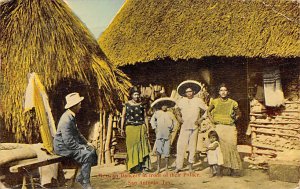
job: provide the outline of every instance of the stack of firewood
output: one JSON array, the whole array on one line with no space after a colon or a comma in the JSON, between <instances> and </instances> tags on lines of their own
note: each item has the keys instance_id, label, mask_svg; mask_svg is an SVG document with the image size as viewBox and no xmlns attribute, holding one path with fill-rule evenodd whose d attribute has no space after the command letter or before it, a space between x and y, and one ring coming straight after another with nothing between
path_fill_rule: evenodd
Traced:
<instances>
[{"instance_id":1,"label":"stack of firewood","mask_svg":"<svg viewBox=\"0 0 300 189\"><path fill-rule=\"evenodd\" d=\"M251 104L250 122L251 132L251 139L253 150L253 154L265 156L270 157L276 157L276 153L283 151L290 150L300 150L300 101L286 101L283 109L278 110L272 115L268 115L264 106L258 102L254 100Z\"/></svg>"}]
</instances>

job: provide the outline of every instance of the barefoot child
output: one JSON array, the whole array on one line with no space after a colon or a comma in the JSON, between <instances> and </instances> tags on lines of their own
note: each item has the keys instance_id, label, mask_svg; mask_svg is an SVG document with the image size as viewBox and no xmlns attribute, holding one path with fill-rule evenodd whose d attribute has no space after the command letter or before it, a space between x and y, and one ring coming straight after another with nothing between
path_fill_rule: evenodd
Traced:
<instances>
[{"instance_id":1,"label":"barefoot child","mask_svg":"<svg viewBox=\"0 0 300 189\"><path fill-rule=\"evenodd\" d=\"M166 98L161 98L153 102L151 106L156 110L152 117L150 121L152 128L155 129L156 135L156 142L157 166L157 173L161 172L160 171L160 166L161 156L163 155L165 156L166 166L166 171L168 171L168 160L170 152L170 137L174 127L177 123L177 121L174 115L171 111L168 111L168 108L175 106L175 101L174 101L170 98L164 97Z\"/></svg>"},{"instance_id":2,"label":"barefoot child","mask_svg":"<svg viewBox=\"0 0 300 189\"><path fill-rule=\"evenodd\" d=\"M215 175L221 176L220 166L223 165L223 156L220 148L219 141L219 137L216 131L213 130L208 133L209 142L210 142L207 148L207 155L208 163L210 166L212 177L217 176Z\"/></svg>"}]
</instances>

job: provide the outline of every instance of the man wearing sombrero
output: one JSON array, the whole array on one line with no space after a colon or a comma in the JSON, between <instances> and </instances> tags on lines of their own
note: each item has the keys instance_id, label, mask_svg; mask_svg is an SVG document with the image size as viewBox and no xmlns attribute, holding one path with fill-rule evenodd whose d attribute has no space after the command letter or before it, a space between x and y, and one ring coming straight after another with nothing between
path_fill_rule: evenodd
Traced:
<instances>
[{"instance_id":1,"label":"man wearing sombrero","mask_svg":"<svg viewBox=\"0 0 300 189\"><path fill-rule=\"evenodd\" d=\"M176 167L175 172L179 172L183 167L184 157L186 150L186 146L189 153L189 160L188 158L189 166L189 171L193 173L193 166L197 143L198 129L201 123L205 118L206 114L202 116L200 114L201 110L206 112L207 106L201 99L194 96L196 94L201 91L201 85L199 82L192 80L188 80L183 82L178 86L177 91L180 96L183 96L177 102L176 115L177 119L182 123L180 133L177 144L177 148Z\"/></svg>"},{"instance_id":2,"label":"man wearing sombrero","mask_svg":"<svg viewBox=\"0 0 300 189\"><path fill-rule=\"evenodd\" d=\"M61 117L58 124L57 132L54 138L54 151L59 155L69 157L81 164L81 170L79 175L77 176L76 181L80 183L84 189L91 189L90 181L90 177L91 167L97 164L97 156L94 148L85 138L80 132L77 127L75 116L79 111L81 107L81 101L85 98L79 96L79 93L71 93L66 96L66 100L67 104L65 105L65 109L67 109Z\"/></svg>"}]
</instances>

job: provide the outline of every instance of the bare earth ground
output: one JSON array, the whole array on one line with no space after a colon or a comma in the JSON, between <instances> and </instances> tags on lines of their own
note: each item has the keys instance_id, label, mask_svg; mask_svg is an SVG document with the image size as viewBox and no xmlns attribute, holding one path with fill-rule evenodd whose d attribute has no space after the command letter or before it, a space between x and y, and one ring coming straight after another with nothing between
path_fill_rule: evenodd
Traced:
<instances>
[{"instance_id":1,"label":"bare earth ground","mask_svg":"<svg viewBox=\"0 0 300 189\"><path fill-rule=\"evenodd\" d=\"M177 174L173 172L174 167L171 167L171 171L167 172L163 169L161 173L157 174L154 172L156 169L156 157L151 157L153 163L152 172L147 174L130 174L125 170L125 166L123 165L100 167L93 167L92 172L91 185L92 183L93 188L117 188L115 189L124 188L147 188L170 189L191 189L195 188L210 189L295 189L299 184L277 181L270 181L267 171L261 170L253 170L245 168L241 177L236 178L228 176L210 178L209 166L204 162L199 162L194 165L196 170L195 173L191 174L186 170ZM73 188L78 189L82 187L76 182ZM173 156L170 162L174 164L175 159ZM65 187L70 189L70 185Z\"/></svg>"}]
</instances>

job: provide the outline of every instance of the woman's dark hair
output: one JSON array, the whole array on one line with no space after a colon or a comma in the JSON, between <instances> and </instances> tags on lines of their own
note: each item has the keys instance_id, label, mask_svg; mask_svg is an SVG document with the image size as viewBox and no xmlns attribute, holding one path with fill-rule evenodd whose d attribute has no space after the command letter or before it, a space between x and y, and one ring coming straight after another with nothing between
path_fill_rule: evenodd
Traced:
<instances>
[{"instance_id":1,"label":"woman's dark hair","mask_svg":"<svg viewBox=\"0 0 300 189\"><path fill-rule=\"evenodd\" d=\"M225 87L229 92L229 88L228 87L225 83L221 83L218 88L218 92L222 87Z\"/></svg>"},{"instance_id":2,"label":"woman's dark hair","mask_svg":"<svg viewBox=\"0 0 300 189\"><path fill-rule=\"evenodd\" d=\"M216 131L213 130L208 133L208 138L210 138L214 136L215 138L216 136L217 141L219 141L219 137Z\"/></svg>"},{"instance_id":3,"label":"woman's dark hair","mask_svg":"<svg viewBox=\"0 0 300 189\"><path fill-rule=\"evenodd\" d=\"M221 83L218 87L217 94L218 94L221 88L224 87L227 89L228 93L229 96L230 92L228 87L225 83Z\"/></svg>"},{"instance_id":4,"label":"woman's dark hair","mask_svg":"<svg viewBox=\"0 0 300 189\"><path fill-rule=\"evenodd\" d=\"M139 87L133 86L131 89L130 87L129 94L130 99L132 95L137 92L137 93L141 94L141 91L137 88Z\"/></svg>"}]
</instances>

